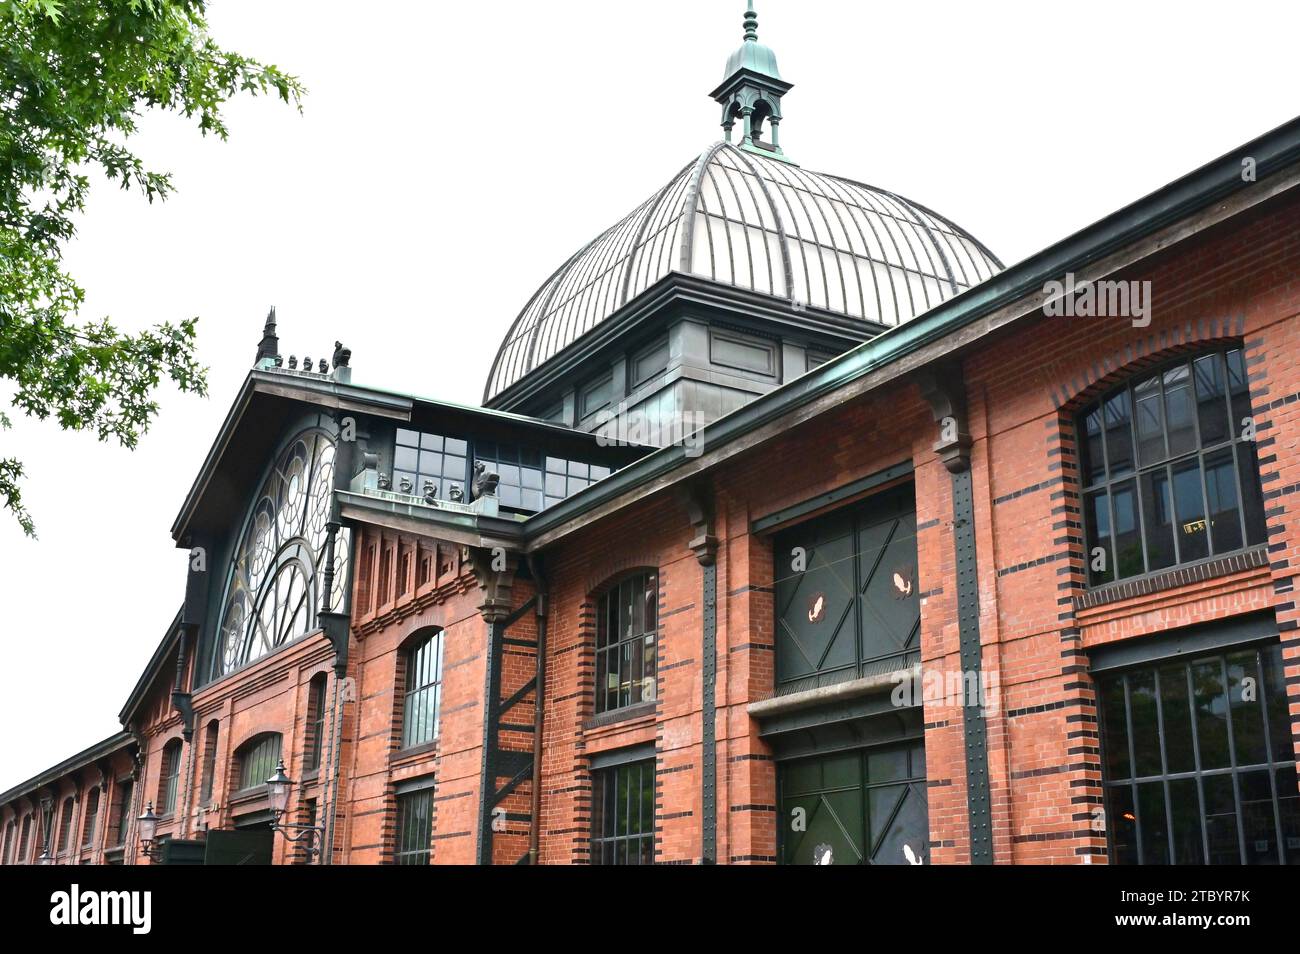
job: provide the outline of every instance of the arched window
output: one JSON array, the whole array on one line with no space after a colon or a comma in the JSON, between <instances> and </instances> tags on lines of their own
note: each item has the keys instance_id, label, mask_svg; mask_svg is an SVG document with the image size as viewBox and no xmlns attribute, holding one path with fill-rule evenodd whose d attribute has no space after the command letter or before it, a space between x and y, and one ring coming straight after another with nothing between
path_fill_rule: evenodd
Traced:
<instances>
[{"instance_id":1,"label":"arched window","mask_svg":"<svg viewBox=\"0 0 1300 954\"><path fill-rule=\"evenodd\" d=\"M1143 373L1084 409L1077 419L1089 585L1099 585L1245 549L1265 542L1265 524L1245 361L1240 347L1230 347L1193 357L1183 357L1155 371Z\"/></svg>"},{"instance_id":2,"label":"arched window","mask_svg":"<svg viewBox=\"0 0 1300 954\"><path fill-rule=\"evenodd\" d=\"M304 762L304 770L318 772L322 759L326 710L326 697L327 677L325 673L319 673L312 678L309 685Z\"/></svg>"},{"instance_id":3,"label":"arched window","mask_svg":"<svg viewBox=\"0 0 1300 954\"><path fill-rule=\"evenodd\" d=\"M75 803L73 797L69 796L64 799L61 810L57 841L57 852L62 853L68 851L73 816L75 808Z\"/></svg>"},{"instance_id":4,"label":"arched window","mask_svg":"<svg viewBox=\"0 0 1300 954\"><path fill-rule=\"evenodd\" d=\"M598 602L596 644L596 713L602 713L656 698L656 647L658 594L657 575L654 571L643 571L623 579L601 595Z\"/></svg>"},{"instance_id":5,"label":"arched window","mask_svg":"<svg viewBox=\"0 0 1300 954\"><path fill-rule=\"evenodd\" d=\"M24 818L22 822L21 835L16 863L19 864L26 864L30 842L32 816L29 812Z\"/></svg>"},{"instance_id":6,"label":"arched window","mask_svg":"<svg viewBox=\"0 0 1300 954\"><path fill-rule=\"evenodd\" d=\"M439 734L442 671L443 661L443 633L437 629L418 636L405 652L405 693L403 715L402 747L406 748L434 741Z\"/></svg>"},{"instance_id":7,"label":"arched window","mask_svg":"<svg viewBox=\"0 0 1300 954\"><path fill-rule=\"evenodd\" d=\"M217 749L219 737L219 721L214 719L207 724L205 731L200 801L205 808L211 804L217 759Z\"/></svg>"},{"instance_id":8,"label":"arched window","mask_svg":"<svg viewBox=\"0 0 1300 954\"><path fill-rule=\"evenodd\" d=\"M288 441L269 469L245 521L227 581L218 646L213 659L213 676L217 678L273 651L285 643L314 629L322 603L321 582L325 567L327 527L332 498L335 451L334 437L322 427L309 427ZM348 530L341 530L336 539L332 607L343 604L347 583Z\"/></svg>"},{"instance_id":9,"label":"arched window","mask_svg":"<svg viewBox=\"0 0 1300 954\"><path fill-rule=\"evenodd\" d=\"M168 815L175 811L182 756L182 744L180 739L173 739L166 744L163 750L157 798L157 814Z\"/></svg>"},{"instance_id":10,"label":"arched window","mask_svg":"<svg viewBox=\"0 0 1300 954\"><path fill-rule=\"evenodd\" d=\"M274 772L281 755L281 735L277 733L269 733L255 737L244 744L237 752L239 787L240 791L252 789L265 785L266 781Z\"/></svg>"},{"instance_id":11,"label":"arched window","mask_svg":"<svg viewBox=\"0 0 1300 954\"><path fill-rule=\"evenodd\" d=\"M99 786L92 786L86 794L86 807L82 830L82 847L88 847L93 844L98 817L100 795Z\"/></svg>"}]
</instances>

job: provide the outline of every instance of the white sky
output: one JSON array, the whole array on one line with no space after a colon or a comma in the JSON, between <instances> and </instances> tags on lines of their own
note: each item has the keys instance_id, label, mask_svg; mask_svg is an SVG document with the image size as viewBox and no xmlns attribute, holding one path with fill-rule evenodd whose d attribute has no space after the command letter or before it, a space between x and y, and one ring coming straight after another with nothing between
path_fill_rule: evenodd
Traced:
<instances>
[{"instance_id":1,"label":"white sky","mask_svg":"<svg viewBox=\"0 0 1300 954\"><path fill-rule=\"evenodd\" d=\"M208 400L163 391L159 420L134 453L17 416L0 449L26 462L25 499L38 524L39 542L27 541L8 518L0 519L0 580L5 646L0 681L0 791L117 730L117 714L183 597L184 553L173 548L168 529L253 358L268 305L277 305L282 352L327 358L337 337L353 348L354 379L475 404L500 338L532 292L570 254L659 188L718 136L719 109L708 97L742 35L743 0L373 3L212 0L211 23L219 43L299 74L310 90L301 117L277 101L241 99L228 109L231 141L206 140L176 117L151 117L134 146L156 169L173 171L179 194L159 207L105 185L94 194L67 263L88 291L85 319L108 315L127 329L198 315L200 355L211 368ZM758 0L760 39L775 49L783 76L797 85L784 101L782 144L794 162L896 191L949 216L1011 264L1295 115L1295 4L1137 3L884 2L859 0Z\"/></svg>"}]
</instances>

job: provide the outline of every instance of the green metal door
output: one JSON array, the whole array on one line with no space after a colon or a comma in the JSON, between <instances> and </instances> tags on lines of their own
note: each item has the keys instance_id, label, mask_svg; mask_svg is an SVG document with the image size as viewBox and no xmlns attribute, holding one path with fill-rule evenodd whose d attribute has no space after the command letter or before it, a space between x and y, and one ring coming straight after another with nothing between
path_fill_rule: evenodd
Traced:
<instances>
[{"instance_id":1,"label":"green metal door","mask_svg":"<svg viewBox=\"0 0 1300 954\"><path fill-rule=\"evenodd\" d=\"M778 767L780 858L784 864L924 864L929 855L929 833L923 744L918 740L902 744L861 749L790 761Z\"/></svg>"},{"instance_id":2,"label":"green metal door","mask_svg":"<svg viewBox=\"0 0 1300 954\"><path fill-rule=\"evenodd\" d=\"M914 489L909 485L872 496L860 505L820 517L779 534L774 541L776 608L776 686L779 694L833 684L857 677L907 668L919 659L920 601L916 576L917 558Z\"/></svg>"}]
</instances>

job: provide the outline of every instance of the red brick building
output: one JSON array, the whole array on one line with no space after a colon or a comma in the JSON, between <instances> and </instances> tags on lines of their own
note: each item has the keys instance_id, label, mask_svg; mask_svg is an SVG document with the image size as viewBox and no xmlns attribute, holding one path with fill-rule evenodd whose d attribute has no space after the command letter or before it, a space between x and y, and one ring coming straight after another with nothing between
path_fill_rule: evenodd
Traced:
<instances>
[{"instance_id":1,"label":"red brick building","mask_svg":"<svg viewBox=\"0 0 1300 954\"><path fill-rule=\"evenodd\" d=\"M375 863L1294 863L1300 860L1300 644L1293 591L1300 530L1291 512L1300 477L1295 414L1300 405L1300 120L1275 130L1008 269L964 230L908 199L794 165L777 140L785 82L751 15L717 98L727 136L560 268L509 328L479 409L353 384L346 348L318 366L281 355L272 314L250 373L171 531L191 560L179 611L120 714L124 731L0 796L0 861ZM270 781L280 767L292 783L281 813Z\"/></svg>"}]
</instances>

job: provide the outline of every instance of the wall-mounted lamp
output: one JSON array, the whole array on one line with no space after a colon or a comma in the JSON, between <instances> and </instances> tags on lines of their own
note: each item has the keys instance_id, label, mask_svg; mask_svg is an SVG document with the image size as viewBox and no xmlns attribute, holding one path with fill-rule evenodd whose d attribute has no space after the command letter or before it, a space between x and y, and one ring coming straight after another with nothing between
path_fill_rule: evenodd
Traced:
<instances>
[{"instance_id":1,"label":"wall-mounted lamp","mask_svg":"<svg viewBox=\"0 0 1300 954\"><path fill-rule=\"evenodd\" d=\"M306 841L305 848L310 859L320 851L316 844L316 838L319 834L323 840L324 826L305 825L290 823L282 823L280 820L287 810L294 781L286 775L283 759L279 759L275 773L267 780L269 804L274 817L271 827L273 831L278 831L290 842Z\"/></svg>"}]
</instances>

